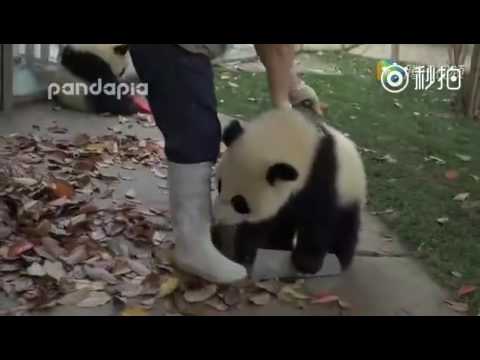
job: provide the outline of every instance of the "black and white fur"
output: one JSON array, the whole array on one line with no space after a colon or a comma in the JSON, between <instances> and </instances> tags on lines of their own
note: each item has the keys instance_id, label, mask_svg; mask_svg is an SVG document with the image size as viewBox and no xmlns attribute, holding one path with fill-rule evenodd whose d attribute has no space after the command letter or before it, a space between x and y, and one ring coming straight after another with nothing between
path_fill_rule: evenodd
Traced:
<instances>
[{"instance_id":1,"label":"black and white fur","mask_svg":"<svg viewBox=\"0 0 480 360\"><path fill-rule=\"evenodd\" d=\"M218 225L236 225L235 236L235 246L236 260L244 264L252 264L258 247L285 250L292 250L292 261L298 272L314 274L320 270L326 253L335 253L344 271L351 265L358 240L361 218L361 211L366 202L367 184L363 163L355 144L332 126L322 125L320 131L297 110L273 110L244 125L234 120L224 131L223 139L227 149L217 166L216 172L219 194L215 202L214 213Z\"/></svg>"},{"instance_id":2,"label":"black and white fur","mask_svg":"<svg viewBox=\"0 0 480 360\"><path fill-rule=\"evenodd\" d=\"M118 85L129 64L128 49L128 45L122 44L69 44L62 50L60 65L55 77L55 82L61 86L74 83L84 84L88 86L101 80L103 84L110 83ZM113 115L131 115L138 112L137 107L130 96L123 96L117 99L117 96L106 94L102 92L98 95L88 94L78 94L72 95L61 92L55 96L55 101L60 105L66 108L82 112L94 113L98 114L109 113Z\"/></svg>"}]
</instances>

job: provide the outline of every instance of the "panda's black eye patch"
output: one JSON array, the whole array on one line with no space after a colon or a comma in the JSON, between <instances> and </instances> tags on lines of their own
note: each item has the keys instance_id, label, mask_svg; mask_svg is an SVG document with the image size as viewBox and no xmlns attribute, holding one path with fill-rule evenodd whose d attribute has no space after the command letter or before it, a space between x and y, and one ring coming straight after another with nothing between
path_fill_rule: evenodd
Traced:
<instances>
[{"instance_id":1,"label":"panda's black eye patch","mask_svg":"<svg viewBox=\"0 0 480 360\"><path fill-rule=\"evenodd\" d=\"M243 196L239 195L233 197L231 201L232 206L236 212L240 214L245 215L250 213L250 209L246 200Z\"/></svg>"}]
</instances>

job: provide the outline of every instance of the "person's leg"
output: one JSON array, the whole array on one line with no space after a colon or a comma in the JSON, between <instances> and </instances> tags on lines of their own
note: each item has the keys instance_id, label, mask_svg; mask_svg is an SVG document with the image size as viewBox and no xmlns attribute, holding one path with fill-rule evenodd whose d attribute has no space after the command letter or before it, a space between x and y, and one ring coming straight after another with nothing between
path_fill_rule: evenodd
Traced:
<instances>
[{"instance_id":1,"label":"person's leg","mask_svg":"<svg viewBox=\"0 0 480 360\"><path fill-rule=\"evenodd\" d=\"M211 237L211 219L212 215L210 187L212 168L219 154L221 135L221 127L217 116L213 69L207 56L192 54L175 45L143 44L145 45L131 45L131 55L133 63L141 81L148 83L148 99L157 124L165 138L165 150L169 164L168 174L171 214L176 238L175 261L180 268L210 281L221 283L231 283L247 277L245 268L227 259L214 247Z\"/></svg>"}]
</instances>

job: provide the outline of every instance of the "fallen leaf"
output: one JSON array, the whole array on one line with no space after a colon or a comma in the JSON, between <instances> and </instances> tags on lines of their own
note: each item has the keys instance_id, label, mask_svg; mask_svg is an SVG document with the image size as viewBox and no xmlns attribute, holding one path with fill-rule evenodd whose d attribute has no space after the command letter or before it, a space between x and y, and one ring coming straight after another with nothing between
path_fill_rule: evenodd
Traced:
<instances>
[{"instance_id":1,"label":"fallen leaf","mask_svg":"<svg viewBox=\"0 0 480 360\"><path fill-rule=\"evenodd\" d=\"M265 292L260 294L259 294L249 297L249 301L256 305L260 306L264 306L270 303L271 299L271 294L267 292Z\"/></svg>"},{"instance_id":2,"label":"fallen leaf","mask_svg":"<svg viewBox=\"0 0 480 360\"><path fill-rule=\"evenodd\" d=\"M225 303L229 306L234 306L238 304L242 301L240 290L236 287L229 287L224 294L223 299Z\"/></svg>"},{"instance_id":3,"label":"fallen leaf","mask_svg":"<svg viewBox=\"0 0 480 360\"><path fill-rule=\"evenodd\" d=\"M82 301L83 301L88 297L90 293L89 289L84 288L80 290L67 294L58 300L57 302L62 305L76 305Z\"/></svg>"},{"instance_id":4,"label":"fallen leaf","mask_svg":"<svg viewBox=\"0 0 480 360\"><path fill-rule=\"evenodd\" d=\"M61 257L66 255L66 250L63 248L59 246L58 241L52 238L47 236L48 237L42 237L41 242L43 247L51 256L56 257Z\"/></svg>"},{"instance_id":5,"label":"fallen leaf","mask_svg":"<svg viewBox=\"0 0 480 360\"><path fill-rule=\"evenodd\" d=\"M190 290L186 291L184 295L184 299L189 303L194 303L203 302L207 300L215 295L217 291L217 287L215 284L211 284L197 290Z\"/></svg>"},{"instance_id":6,"label":"fallen leaf","mask_svg":"<svg viewBox=\"0 0 480 360\"><path fill-rule=\"evenodd\" d=\"M168 296L174 292L178 288L179 284L180 283L178 278L171 276L166 276L164 280L161 284L158 296L161 298Z\"/></svg>"},{"instance_id":7,"label":"fallen leaf","mask_svg":"<svg viewBox=\"0 0 480 360\"><path fill-rule=\"evenodd\" d=\"M338 296L327 292L323 293L321 293L313 296L313 299L311 300L311 304L327 304L335 302L337 302L340 300Z\"/></svg>"},{"instance_id":8,"label":"fallen leaf","mask_svg":"<svg viewBox=\"0 0 480 360\"><path fill-rule=\"evenodd\" d=\"M151 272L151 270L149 269L143 264L141 262L130 259L128 259L127 262L128 262L128 266L136 273L142 276L146 276L150 274Z\"/></svg>"},{"instance_id":9,"label":"fallen leaf","mask_svg":"<svg viewBox=\"0 0 480 360\"><path fill-rule=\"evenodd\" d=\"M468 312L469 309L468 304L454 301L449 300L445 300L445 303L447 303L448 307L453 310L457 312L464 313Z\"/></svg>"},{"instance_id":10,"label":"fallen leaf","mask_svg":"<svg viewBox=\"0 0 480 360\"><path fill-rule=\"evenodd\" d=\"M459 193L461 194L457 194L453 199L455 201L462 201L462 202L466 200L468 197L469 199L470 193Z\"/></svg>"},{"instance_id":11,"label":"fallen leaf","mask_svg":"<svg viewBox=\"0 0 480 360\"><path fill-rule=\"evenodd\" d=\"M436 222L442 225L448 222L449 220L449 218L447 217L443 217L439 218L435 221L438 221Z\"/></svg>"},{"instance_id":12,"label":"fallen leaf","mask_svg":"<svg viewBox=\"0 0 480 360\"><path fill-rule=\"evenodd\" d=\"M279 282L274 280L268 280L270 281L265 281L259 282L255 284L256 287L264 290L276 296L281 289L281 286Z\"/></svg>"},{"instance_id":13,"label":"fallen leaf","mask_svg":"<svg viewBox=\"0 0 480 360\"><path fill-rule=\"evenodd\" d=\"M472 159L472 157L468 155L459 154L455 154L456 156L456 157L465 162L470 162Z\"/></svg>"},{"instance_id":14,"label":"fallen leaf","mask_svg":"<svg viewBox=\"0 0 480 360\"><path fill-rule=\"evenodd\" d=\"M85 245L82 245L78 246L72 251L68 257L62 257L62 260L68 264L72 266L73 266L88 259L88 255L87 253L86 246Z\"/></svg>"},{"instance_id":15,"label":"fallen leaf","mask_svg":"<svg viewBox=\"0 0 480 360\"><path fill-rule=\"evenodd\" d=\"M446 179L450 181L454 181L458 179L459 178L459 174L458 171L454 170L448 170L445 174Z\"/></svg>"},{"instance_id":16,"label":"fallen leaf","mask_svg":"<svg viewBox=\"0 0 480 360\"><path fill-rule=\"evenodd\" d=\"M45 261L43 268L45 271L47 275L58 281L59 281L66 276L66 273L61 262L55 262Z\"/></svg>"},{"instance_id":17,"label":"fallen leaf","mask_svg":"<svg viewBox=\"0 0 480 360\"><path fill-rule=\"evenodd\" d=\"M103 227L106 234L110 237L114 237L120 235L125 229L127 224L115 221L110 223L109 223Z\"/></svg>"},{"instance_id":18,"label":"fallen leaf","mask_svg":"<svg viewBox=\"0 0 480 360\"><path fill-rule=\"evenodd\" d=\"M55 134L65 134L69 131L67 130L69 129L60 127L57 125L51 127L50 128L49 126L48 131Z\"/></svg>"},{"instance_id":19,"label":"fallen leaf","mask_svg":"<svg viewBox=\"0 0 480 360\"><path fill-rule=\"evenodd\" d=\"M89 293L88 297L83 300L76 305L79 307L85 307L85 308L101 306L104 305L110 301L111 301L111 296L105 292L99 291L94 291Z\"/></svg>"},{"instance_id":20,"label":"fallen leaf","mask_svg":"<svg viewBox=\"0 0 480 360\"><path fill-rule=\"evenodd\" d=\"M127 298L131 298L139 296L142 292L144 287L140 284L134 284L130 282L126 282L122 284L121 284L116 287L116 290L120 292L121 296Z\"/></svg>"},{"instance_id":21,"label":"fallen leaf","mask_svg":"<svg viewBox=\"0 0 480 360\"><path fill-rule=\"evenodd\" d=\"M30 250L34 248L34 246L31 242L25 241L21 241L9 247L8 256L10 258L15 258Z\"/></svg>"},{"instance_id":22,"label":"fallen leaf","mask_svg":"<svg viewBox=\"0 0 480 360\"><path fill-rule=\"evenodd\" d=\"M129 307L127 308L121 312L121 316L148 316L148 314L149 312L145 309L141 307Z\"/></svg>"},{"instance_id":23,"label":"fallen leaf","mask_svg":"<svg viewBox=\"0 0 480 360\"><path fill-rule=\"evenodd\" d=\"M350 310L352 307L352 305L348 302L344 300L339 299L338 302L339 307L344 310Z\"/></svg>"},{"instance_id":24,"label":"fallen leaf","mask_svg":"<svg viewBox=\"0 0 480 360\"><path fill-rule=\"evenodd\" d=\"M89 135L85 134L78 134L80 135L76 135L73 140L73 144L78 147L82 147L88 144L90 140L90 139Z\"/></svg>"},{"instance_id":25,"label":"fallen leaf","mask_svg":"<svg viewBox=\"0 0 480 360\"><path fill-rule=\"evenodd\" d=\"M438 157L434 156L429 156L424 158L426 162L431 161L436 161L434 162L438 165L445 165L446 163L446 161Z\"/></svg>"},{"instance_id":26,"label":"fallen leaf","mask_svg":"<svg viewBox=\"0 0 480 360\"><path fill-rule=\"evenodd\" d=\"M213 297L205 302L205 304L211 307L220 312L224 312L228 310L228 306L220 299L217 297Z\"/></svg>"},{"instance_id":27,"label":"fallen leaf","mask_svg":"<svg viewBox=\"0 0 480 360\"><path fill-rule=\"evenodd\" d=\"M14 289L16 293L21 293L32 289L34 285L34 283L32 279L27 277L20 277L13 282Z\"/></svg>"},{"instance_id":28,"label":"fallen leaf","mask_svg":"<svg viewBox=\"0 0 480 360\"><path fill-rule=\"evenodd\" d=\"M75 192L72 186L66 181L58 179L54 179L52 183L50 184L50 188L55 196L57 197L55 198L61 198L63 197L71 199L74 196Z\"/></svg>"},{"instance_id":29,"label":"fallen leaf","mask_svg":"<svg viewBox=\"0 0 480 360\"><path fill-rule=\"evenodd\" d=\"M422 114L418 112L413 112L413 115L415 116L419 116Z\"/></svg>"},{"instance_id":30,"label":"fallen leaf","mask_svg":"<svg viewBox=\"0 0 480 360\"><path fill-rule=\"evenodd\" d=\"M90 266L86 265L85 267L84 265L84 270L88 277L93 280L97 280L104 281L110 284L114 285L118 283L118 281L115 276L103 268Z\"/></svg>"},{"instance_id":31,"label":"fallen leaf","mask_svg":"<svg viewBox=\"0 0 480 360\"><path fill-rule=\"evenodd\" d=\"M477 286L469 285L464 285L458 290L457 295L459 297L461 297L472 293L476 291L478 288Z\"/></svg>"},{"instance_id":32,"label":"fallen leaf","mask_svg":"<svg viewBox=\"0 0 480 360\"><path fill-rule=\"evenodd\" d=\"M136 197L136 193L134 189L130 189L130 191L129 189L125 195L125 197L132 199L135 199Z\"/></svg>"},{"instance_id":33,"label":"fallen leaf","mask_svg":"<svg viewBox=\"0 0 480 360\"><path fill-rule=\"evenodd\" d=\"M388 163L394 164L397 163L397 160L390 155L391 154L387 154L382 157L378 158L378 160L387 162Z\"/></svg>"},{"instance_id":34,"label":"fallen leaf","mask_svg":"<svg viewBox=\"0 0 480 360\"><path fill-rule=\"evenodd\" d=\"M228 85L233 88L238 88L239 86L239 85L233 82L228 82Z\"/></svg>"},{"instance_id":35,"label":"fallen leaf","mask_svg":"<svg viewBox=\"0 0 480 360\"><path fill-rule=\"evenodd\" d=\"M394 101L394 106L400 109L404 108L403 107L403 105L397 100Z\"/></svg>"},{"instance_id":36,"label":"fallen leaf","mask_svg":"<svg viewBox=\"0 0 480 360\"><path fill-rule=\"evenodd\" d=\"M35 185L39 182L38 181L32 178L15 178L15 177L12 179L14 183L15 183L28 187Z\"/></svg>"},{"instance_id":37,"label":"fallen leaf","mask_svg":"<svg viewBox=\"0 0 480 360\"><path fill-rule=\"evenodd\" d=\"M470 175L474 181L479 182L480 181L480 177L472 174L473 175Z\"/></svg>"},{"instance_id":38,"label":"fallen leaf","mask_svg":"<svg viewBox=\"0 0 480 360\"><path fill-rule=\"evenodd\" d=\"M104 231L100 228L99 228L94 231L90 233L90 238L94 241L100 241L105 239L106 237L106 235Z\"/></svg>"},{"instance_id":39,"label":"fallen leaf","mask_svg":"<svg viewBox=\"0 0 480 360\"><path fill-rule=\"evenodd\" d=\"M105 289L105 282L99 281L92 281L84 279L77 279L79 280L74 280L74 286L76 290L88 289L90 291L100 291L104 289Z\"/></svg>"},{"instance_id":40,"label":"fallen leaf","mask_svg":"<svg viewBox=\"0 0 480 360\"><path fill-rule=\"evenodd\" d=\"M451 275L457 278L462 278L463 276L460 272L456 271L451 271Z\"/></svg>"},{"instance_id":41,"label":"fallen leaf","mask_svg":"<svg viewBox=\"0 0 480 360\"><path fill-rule=\"evenodd\" d=\"M301 300L307 300L311 297L307 295L300 292L295 289L291 285L287 285L283 287L278 295L282 300L287 300L287 301L292 299Z\"/></svg>"}]
</instances>

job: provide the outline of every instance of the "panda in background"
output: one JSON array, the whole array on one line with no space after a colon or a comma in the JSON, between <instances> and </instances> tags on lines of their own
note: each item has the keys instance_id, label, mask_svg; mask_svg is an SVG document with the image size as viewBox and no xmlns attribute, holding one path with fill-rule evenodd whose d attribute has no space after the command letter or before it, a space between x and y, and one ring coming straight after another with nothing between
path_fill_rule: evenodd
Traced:
<instances>
[{"instance_id":1,"label":"panda in background","mask_svg":"<svg viewBox=\"0 0 480 360\"><path fill-rule=\"evenodd\" d=\"M102 86L109 84L120 85L120 80L129 66L128 45L124 44L69 44L63 50L61 56L60 67L55 76L55 83L62 87L67 84L76 84L89 86L101 80ZM118 97L104 92L95 90L94 94L82 90L78 93L59 91L54 96L55 101L63 107L78 111L100 114L107 113L114 115L132 115L140 111L131 96L123 95Z\"/></svg>"},{"instance_id":2,"label":"panda in background","mask_svg":"<svg viewBox=\"0 0 480 360\"><path fill-rule=\"evenodd\" d=\"M248 123L234 121L227 126L222 137L227 149L216 167L216 177L219 193L214 205L215 227L235 225L234 246L235 260L246 265L251 265L254 261L258 247L292 251L292 262L297 271L307 274L315 274L320 270L327 253L335 253L344 271L351 265L358 241L361 222L361 212L366 203L367 183L363 162L355 144L332 126L322 125L320 131L297 110L273 110Z\"/></svg>"}]
</instances>

